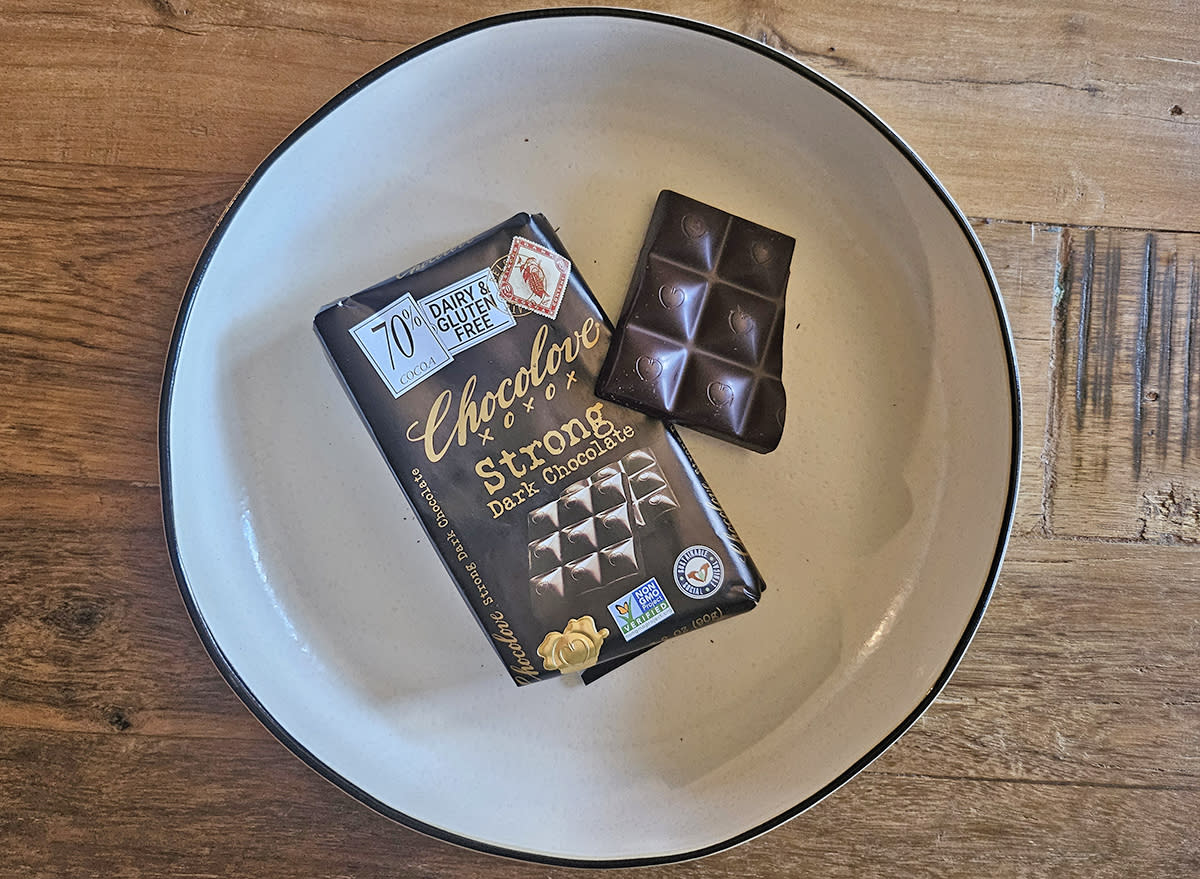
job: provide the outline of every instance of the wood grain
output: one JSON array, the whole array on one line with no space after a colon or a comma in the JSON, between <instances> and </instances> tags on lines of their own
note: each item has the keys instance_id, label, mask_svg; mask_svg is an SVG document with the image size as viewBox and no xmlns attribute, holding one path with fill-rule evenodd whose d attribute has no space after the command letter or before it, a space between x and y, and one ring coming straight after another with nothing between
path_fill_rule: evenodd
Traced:
<instances>
[{"instance_id":1,"label":"wood grain","mask_svg":"<svg viewBox=\"0 0 1200 879\"><path fill-rule=\"evenodd\" d=\"M968 775L1023 781L1175 788L1200 796L1200 655L1196 648L1200 607L1200 551L1184 547L1166 554L1158 547L1064 540L1018 541L1009 552L997 592L965 662L938 703L906 739L879 764L919 775L930 752L942 754L946 766L961 766ZM1128 632L1155 633L1153 638L1131 639Z\"/></svg>"},{"instance_id":2,"label":"wood grain","mask_svg":"<svg viewBox=\"0 0 1200 879\"><path fill-rule=\"evenodd\" d=\"M1164 0L1120 7L1098 0L1060 4L963 5L951 0L856 5L863 17L846 16L843 3L822 3L780 29L781 43L858 94L926 158L971 215L1062 224L1101 224L1196 231L1199 217L1181 201L1200 173L1200 108L1196 104L1200 54L1200 8ZM788 21L785 2L773 7L781 21Z\"/></svg>"},{"instance_id":3,"label":"wood grain","mask_svg":"<svg viewBox=\"0 0 1200 879\"><path fill-rule=\"evenodd\" d=\"M240 743L235 751L215 739L69 735L0 729L0 783L10 806L0 818L0 832L23 875L90 875L99 864L112 876L242 877L247 875L352 877L480 875L518 877L577 874L464 852L397 826L359 806L270 742ZM871 772L782 829L748 845L695 863L595 875L687 877L744 877L809 874L838 877L951 876L1005 876L1124 877L1134 864L1142 875L1190 875L1200 863L1188 807L1195 799L1177 790L1020 783L891 775ZM1113 833L1135 811L1146 828L1139 834ZM1022 852L1021 860L1001 858L999 852Z\"/></svg>"},{"instance_id":4,"label":"wood grain","mask_svg":"<svg viewBox=\"0 0 1200 879\"><path fill-rule=\"evenodd\" d=\"M1200 256L1200 7L1162 0L1123 5L1087 0L1049 6L1023 0L968 6L944 0L815 0L800 7L772 0L676 0L651 7L708 20L789 52L862 97L916 147L969 213L994 266L1013 328L1024 396L1023 481L1010 551L985 621L949 687L911 731L861 776L799 819L740 848L700 861L617 876L1194 876L1200 873L1200 411L1200 293L1191 278ZM564 872L469 853L391 824L327 784L274 741L224 685L195 636L172 577L160 528L156 431L161 365L182 291L210 228L248 173L288 131L349 82L415 42L507 6L340 0L247 4L224 0L125 0L103 7L17 0L0 9L0 524L0 876L546 876Z\"/></svg>"},{"instance_id":5,"label":"wood grain","mask_svg":"<svg viewBox=\"0 0 1200 879\"><path fill-rule=\"evenodd\" d=\"M820 0L796 10L784 2L683 2L648 6L708 21L784 49L852 90L910 141L972 215L1006 219L1200 231L1191 196L1200 182L1199 10L1191 4L1157 0L1129 8L1095 0L1077 0L1069 6L1014 2L966 8L950 0L844 3ZM353 79L415 42L483 15L537 5L529 3L460 6L397 2L382 15L371 0L332 0L289 6L191 0L125 1L99 11L64 3L8 5L0 14L0 44L10 48L0 71L0 117L20 122L0 143L0 159L245 173L292 128Z\"/></svg>"},{"instance_id":6,"label":"wood grain","mask_svg":"<svg viewBox=\"0 0 1200 879\"><path fill-rule=\"evenodd\" d=\"M1200 792L1200 653L1194 650L1200 593L1188 586L1200 580L1200 550L1183 549L1167 558L1153 548L1094 543L1074 547L1064 562L1062 543L1041 541L1012 548L999 589L966 663L937 707L882 762L890 772L920 775L931 754L938 754L944 774L1015 781L1176 787ZM81 519L30 535L13 526L0 529L15 576L0 578L0 637L23 646L20 655L8 658L0 688L0 726L83 732L119 731L126 734L259 739L263 734L208 665L173 584L156 525L112 519L105 525ZM1159 579L1138 588L1109 586L1131 581L1152 564ZM1158 633L1154 641L1132 646L1120 637L1127 630ZM1153 741L1138 742L1148 722L1159 732ZM156 497L138 505L151 521ZM1061 701L1064 689L1075 694L1065 707ZM1006 679L992 679L995 670L1009 670Z\"/></svg>"},{"instance_id":7,"label":"wood grain","mask_svg":"<svg viewBox=\"0 0 1200 879\"><path fill-rule=\"evenodd\" d=\"M65 367L148 375L145 351L164 351L182 292L208 233L242 182L241 176L8 161L0 165L0 356L26 358Z\"/></svg>"},{"instance_id":8,"label":"wood grain","mask_svg":"<svg viewBox=\"0 0 1200 879\"><path fill-rule=\"evenodd\" d=\"M139 519L151 521L144 526L114 516L68 526L46 525L33 531L21 526L0 526L0 542L5 548L5 563L0 572L0 639L15 649L5 660L0 685L0 726L86 732L112 731L197 737L257 738L265 734L227 688L209 661L193 630L172 577L156 514L157 492L140 492L136 505Z\"/></svg>"},{"instance_id":9,"label":"wood grain","mask_svg":"<svg viewBox=\"0 0 1200 879\"><path fill-rule=\"evenodd\" d=\"M976 219L972 225L989 258L1001 292L1011 327L1021 383L1024 438L1023 442L1021 488L1017 500L1013 529L1017 535L1045 534L1045 487L1048 477L1043 459L1048 410L1049 374L1046 367L1052 350L1051 297L1061 228L1035 224Z\"/></svg>"},{"instance_id":10,"label":"wood grain","mask_svg":"<svg viewBox=\"0 0 1200 879\"><path fill-rule=\"evenodd\" d=\"M211 227L241 182L231 177L117 168L77 167L11 162L0 165L0 412L0 452L6 473L122 480L157 485L157 406L162 363L183 288Z\"/></svg>"},{"instance_id":11,"label":"wood grain","mask_svg":"<svg viewBox=\"0 0 1200 879\"><path fill-rule=\"evenodd\" d=\"M1200 458L1200 265L1200 236L1135 230L1064 230L1058 297L1054 310L1056 349L1052 374L1055 429L1050 450L1060 464L1048 501L1048 529L1055 534L1147 541L1200 542L1200 481L1196 480Z\"/></svg>"}]
</instances>

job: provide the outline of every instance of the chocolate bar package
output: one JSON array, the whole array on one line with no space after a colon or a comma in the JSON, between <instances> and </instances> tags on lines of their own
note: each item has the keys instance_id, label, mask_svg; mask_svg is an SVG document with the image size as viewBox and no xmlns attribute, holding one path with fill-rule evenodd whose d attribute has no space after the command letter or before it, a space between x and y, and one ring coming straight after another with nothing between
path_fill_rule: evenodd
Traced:
<instances>
[{"instance_id":1,"label":"chocolate bar package","mask_svg":"<svg viewBox=\"0 0 1200 879\"><path fill-rule=\"evenodd\" d=\"M380 450L497 654L518 686L585 669L589 679L668 638L754 608L765 585L741 542L674 432L657 419L597 398L593 390L611 338L611 327L545 217L520 214L457 248L319 311L314 322L318 336Z\"/></svg>"}]
</instances>

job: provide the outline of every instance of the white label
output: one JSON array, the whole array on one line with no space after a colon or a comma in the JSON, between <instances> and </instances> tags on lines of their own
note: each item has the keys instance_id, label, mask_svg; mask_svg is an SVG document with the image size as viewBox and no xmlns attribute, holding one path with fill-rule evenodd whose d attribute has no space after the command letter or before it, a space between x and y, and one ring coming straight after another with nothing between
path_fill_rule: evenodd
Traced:
<instances>
[{"instance_id":1,"label":"white label","mask_svg":"<svg viewBox=\"0 0 1200 879\"><path fill-rule=\"evenodd\" d=\"M500 295L498 287L488 267L475 274L420 299L418 303L426 319L447 352L455 354L516 325L515 319Z\"/></svg>"},{"instance_id":2,"label":"white label","mask_svg":"<svg viewBox=\"0 0 1200 879\"><path fill-rule=\"evenodd\" d=\"M391 392L397 398L439 370L453 359L430 326L426 318L409 293L405 293L390 305L361 322L350 330L357 343Z\"/></svg>"}]
</instances>

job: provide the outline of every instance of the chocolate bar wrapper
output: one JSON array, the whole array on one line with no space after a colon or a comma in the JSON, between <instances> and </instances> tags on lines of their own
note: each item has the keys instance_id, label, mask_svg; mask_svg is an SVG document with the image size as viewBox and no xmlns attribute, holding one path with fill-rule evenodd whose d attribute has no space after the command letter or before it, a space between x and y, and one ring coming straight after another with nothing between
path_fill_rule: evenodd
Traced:
<instances>
[{"instance_id":1,"label":"chocolate bar wrapper","mask_svg":"<svg viewBox=\"0 0 1200 879\"><path fill-rule=\"evenodd\" d=\"M331 361L448 571L514 682L523 685L587 669L589 679L667 638L754 608L764 587L759 572L677 437L661 421L597 398L593 391L613 330L549 223L540 215L519 214L459 247L321 310L313 323Z\"/></svg>"}]
</instances>

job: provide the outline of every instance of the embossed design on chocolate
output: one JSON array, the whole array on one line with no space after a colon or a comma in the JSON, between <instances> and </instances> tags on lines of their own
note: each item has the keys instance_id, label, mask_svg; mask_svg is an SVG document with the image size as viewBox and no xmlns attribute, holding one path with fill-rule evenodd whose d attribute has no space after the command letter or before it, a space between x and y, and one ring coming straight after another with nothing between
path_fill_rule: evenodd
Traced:
<instances>
[{"instance_id":1,"label":"embossed design on chocolate","mask_svg":"<svg viewBox=\"0 0 1200 879\"><path fill-rule=\"evenodd\" d=\"M558 530L559 524L557 504L540 508L534 511L530 515L530 524L531 530L535 530L541 533Z\"/></svg>"},{"instance_id":2,"label":"embossed design on chocolate","mask_svg":"<svg viewBox=\"0 0 1200 879\"><path fill-rule=\"evenodd\" d=\"M734 396L733 389L727 384L717 381L709 383L707 390L707 395L710 401L715 406L719 408L726 406L733 400Z\"/></svg>"},{"instance_id":3,"label":"embossed design on chocolate","mask_svg":"<svg viewBox=\"0 0 1200 879\"><path fill-rule=\"evenodd\" d=\"M740 335L744 335L753 332L756 328L756 324L753 317L738 304L729 314L729 321L731 329L736 333Z\"/></svg>"},{"instance_id":4,"label":"embossed design on chocolate","mask_svg":"<svg viewBox=\"0 0 1200 879\"><path fill-rule=\"evenodd\" d=\"M782 353L785 322L784 299L795 239L679 194L664 190L659 196L616 331L596 386L597 396L719 437L759 452L769 452L779 444L785 423L786 397L782 383ZM677 288L683 295L677 307L666 308L668 292Z\"/></svg>"},{"instance_id":5,"label":"embossed design on chocolate","mask_svg":"<svg viewBox=\"0 0 1200 879\"><path fill-rule=\"evenodd\" d=\"M697 239L706 234L708 230L706 225L701 218L693 214L688 214L683 217L682 222L682 227L685 234L690 238Z\"/></svg>"},{"instance_id":6,"label":"embossed design on chocolate","mask_svg":"<svg viewBox=\"0 0 1200 879\"><path fill-rule=\"evenodd\" d=\"M564 594L564 587L562 579L562 570L557 568L542 576L537 578L533 583L533 588L534 592L537 596L541 596L549 592L553 592L561 598Z\"/></svg>"},{"instance_id":7,"label":"embossed design on chocolate","mask_svg":"<svg viewBox=\"0 0 1200 879\"><path fill-rule=\"evenodd\" d=\"M643 356L638 358L634 365L639 377L646 381L652 381L658 378L662 372L662 363L656 358Z\"/></svg>"},{"instance_id":8,"label":"embossed design on chocolate","mask_svg":"<svg viewBox=\"0 0 1200 879\"><path fill-rule=\"evenodd\" d=\"M644 522L648 524L678 509L678 501L668 487L660 490L655 491L636 502L638 514Z\"/></svg>"},{"instance_id":9,"label":"embossed design on chocolate","mask_svg":"<svg viewBox=\"0 0 1200 879\"><path fill-rule=\"evenodd\" d=\"M682 289L676 285L663 285L659 287L659 299L664 308L677 308L685 301L685 295Z\"/></svg>"},{"instance_id":10,"label":"embossed design on chocolate","mask_svg":"<svg viewBox=\"0 0 1200 879\"><path fill-rule=\"evenodd\" d=\"M529 549L530 573L541 573L552 569L561 564L562 558L561 538L559 533L555 532L542 540L530 544Z\"/></svg>"}]
</instances>

